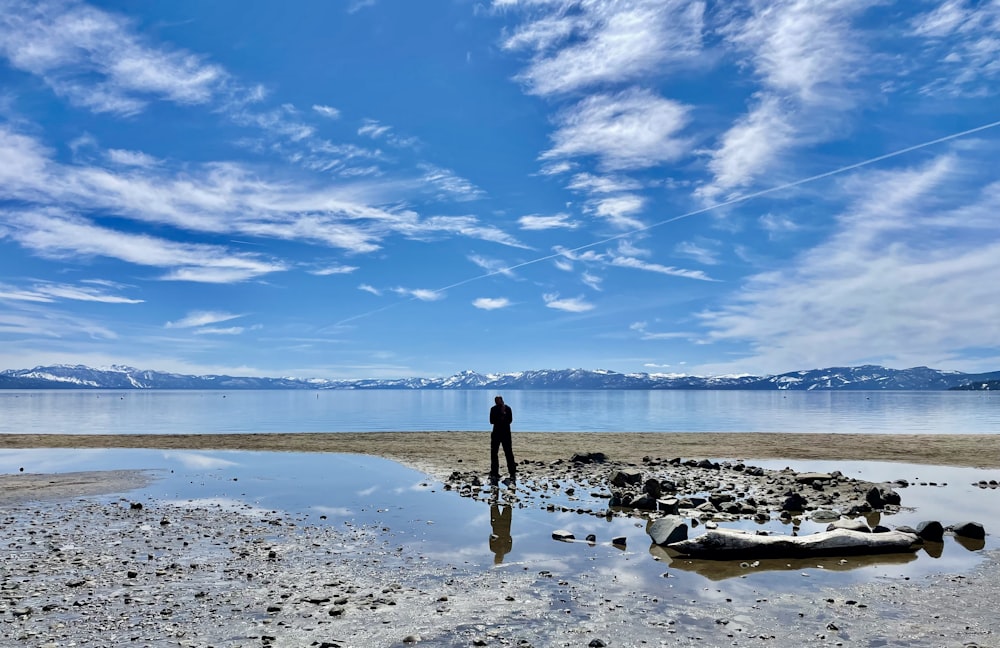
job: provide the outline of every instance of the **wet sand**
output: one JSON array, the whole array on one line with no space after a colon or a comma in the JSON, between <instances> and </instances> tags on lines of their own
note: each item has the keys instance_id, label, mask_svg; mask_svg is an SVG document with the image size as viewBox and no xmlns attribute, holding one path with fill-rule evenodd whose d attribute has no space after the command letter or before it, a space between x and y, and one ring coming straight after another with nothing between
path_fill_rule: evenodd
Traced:
<instances>
[{"instance_id":1,"label":"wet sand","mask_svg":"<svg viewBox=\"0 0 1000 648\"><path fill-rule=\"evenodd\" d=\"M178 645L265 646L325 645L334 648L411 645L460 646L601 645L734 645L790 648L804 645L941 647L999 645L1000 618L995 615L997 552L987 552L979 566L963 574L931 576L915 582L891 578L845 587L783 593L781 586L757 588L750 594L734 585L720 584L693 598L672 593L668 584L659 597L631 596L617 588L614 574L584 574L561 580L529 566L487 569L461 559L442 565L380 524L336 526L278 513L144 499L142 508L134 511L127 499L100 501L92 495L124 493L144 483L145 474L115 471L53 475L0 474L5 514L2 537L10 553L0 593L0 640L45 645L100 643L109 639L151 645L168 637ZM1000 468L1000 436L979 435L514 433L518 461L553 463L579 453L602 452L614 461L641 464L644 457L881 461L988 468ZM402 432L390 433L170 435L1 435L0 448L125 448L355 453L384 457L441 478L456 471L485 473L488 467L488 432ZM649 565L668 574L682 567L664 562Z\"/></svg>"},{"instance_id":2,"label":"wet sand","mask_svg":"<svg viewBox=\"0 0 1000 648\"><path fill-rule=\"evenodd\" d=\"M569 458L575 453L601 452L616 461L638 463L646 456L669 458L785 459L792 460L881 461L983 468L1000 468L1000 435L834 434L796 433L584 433L570 432L550 433L514 432L514 447L518 461L549 461ZM25 448L129 448L356 453L387 458L439 477L454 470L487 471L488 465L489 432L435 431L431 432L300 433L153 435L70 435L20 434L0 435L0 449Z\"/></svg>"}]
</instances>

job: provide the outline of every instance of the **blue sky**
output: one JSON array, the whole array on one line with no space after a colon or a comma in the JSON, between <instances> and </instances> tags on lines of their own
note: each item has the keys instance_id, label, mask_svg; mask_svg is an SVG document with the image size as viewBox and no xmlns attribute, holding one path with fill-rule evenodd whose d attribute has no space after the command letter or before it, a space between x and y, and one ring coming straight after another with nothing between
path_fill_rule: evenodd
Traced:
<instances>
[{"instance_id":1,"label":"blue sky","mask_svg":"<svg viewBox=\"0 0 1000 648\"><path fill-rule=\"evenodd\" d=\"M755 374L864 363L977 371L1000 370L1000 0L814 0L703 2L691 0L438 0L67 2L0 0L0 369L55 363L118 364L180 372L339 378L445 376L470 368L483 373L570 367L648 373Z\"/></svg>"}]
</instances>

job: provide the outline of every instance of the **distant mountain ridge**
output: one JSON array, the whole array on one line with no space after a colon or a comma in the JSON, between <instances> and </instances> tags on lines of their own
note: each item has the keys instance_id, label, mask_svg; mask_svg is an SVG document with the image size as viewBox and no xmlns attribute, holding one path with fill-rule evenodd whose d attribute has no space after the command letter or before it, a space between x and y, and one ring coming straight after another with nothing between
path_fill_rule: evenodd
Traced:
<instances>
[{"instance_id":1,"label":"distant mountain ridge","mask_svg":"<svg viewBox=\"0 0 1000 648\"><path fill-rule=\"evenodd\" d=\"M484 390L703 390L850 390L863 391L946 390L988 390L1000 388L1000 371L975 374L918 367L899 370L873 365L806 370L766 376L737 375L704 377L678 374L621 373L605 370L565 369L488 374L466 371L444 378L365 379L347 380L252 377L217 375L198 376L139 369L118 365L102 368L94 368L82 365L54 365L0 372L0 389L223 390L330 389L372 390L376 389L439 390L471 389Z\"/></svg>"}]
</instances>

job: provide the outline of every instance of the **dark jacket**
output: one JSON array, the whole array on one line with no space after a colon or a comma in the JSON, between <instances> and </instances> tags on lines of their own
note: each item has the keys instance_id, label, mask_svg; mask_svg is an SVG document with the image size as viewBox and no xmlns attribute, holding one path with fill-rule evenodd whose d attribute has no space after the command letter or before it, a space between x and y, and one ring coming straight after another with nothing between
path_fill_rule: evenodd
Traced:
<instances>
[{"instance_id":1,"label":"dark jacket","mask_svg":"<svg viewBox=\"0 0 1000 648\"><path fill-rule=\"evenodd\" d=\"M509 433L511 430L511 425L513 418L511 409L507 404L495 405L490 409L490 422L493 426L493 432L504 432Z\"/></svg>"}]
</instances>

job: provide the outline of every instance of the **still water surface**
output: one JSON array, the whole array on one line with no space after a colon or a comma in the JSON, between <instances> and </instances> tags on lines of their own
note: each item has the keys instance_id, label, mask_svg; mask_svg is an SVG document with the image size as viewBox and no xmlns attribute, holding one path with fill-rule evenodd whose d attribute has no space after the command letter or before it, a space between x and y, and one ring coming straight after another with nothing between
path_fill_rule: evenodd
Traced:
<instances>
[{"instance_id":1,"label":"still water surface","mask_svg":"<svg viewBox=\"0 0 1000 648\"><path fill-rule=\"evenodd\" d=\"M441 391L380 390L376 391L0 391L0 433L102 433L115 434L465 430L487 429L493 393L473 390ZM902 392L656 391L531 391L504 392L515 413L515 431L751 432L974 433L1000 433L1000 396L982 392Z\"/></svg>"},{"instance_id":2,"label":"still water surface","mask_svg":"<svg viewBox=\"0 0 1000 648\"><path fill-rule=\"evenodd\" d=\"M642 521L508 507L511 548L503 557L493 553L490 503L459 497L421 474L378 458L328 454L230 452L175 452L112 449L106 450L0 450L0 472L55 472L133 468L158 470L163 477L136 495L179 500L220 498L308 514L321 524L382 523L398 541L444 561L458 559L487 568L550 569L577 575L611 569L638 591L662 592L664 572L671 572L670 588L702 594L709 583L727 582L726 592L747 588L798 589L884 577L913 577L928 573L961 571L978 562L979 546L972 550L949 537L938 556L926 551L846 565L781 565L778 571L740 569L738 563L719 573L716 565L687 565L663 560L650 543ZM111 434L464 430L486 429L493 393L482 391L154 391L0 391L0 433L107 433ZM515 411L515 429L525 431L646 431L992 433L1000 432L1000 397L982 393L948 392L552 391L515 391L503 393ZM903 478L914 484L903 493L905 509L884 522L893 527L935 518L946 524L977 519L994 533L1000 521L995 508L1000 491L976 488L971 482L1000 478L998 471L858 462L851 463L790 462L798 470L840 470L865 479L887 481ZM581 539L592 532L600 539L596 546L554 542L550 537L554 529L570 529ZM788 533L787 526L776 520L765 526L774 533ZM628 537L627 550L611 547L611 537ZM805 520L802 534L826 528ZM789 461L757 462L764 467L784 467ZM997 548L1000 544L991 533L983 549Z\"/></svg>"},{"instance_id":3,"label":"still water surface","mask_svg":"<svg viewBox=\"0 0 1000 648\"><path fill-rule=\"evenodd\" d=\"M0 450L0 473L43 473L141 468L154 471L158 477L151 485L128 495L131 500L236 502L305 515L312 524L378 525L392 542L443 564L458 562L483 569L550 570L562 577L579 577L584 574L613 573L640 593L663 593L665 573L671 577L665 585L677 592L703 593L711 585L714 592L807 590L879 578L913 578L928 574L961 572L978 562L982 550L1000 547L996 534L989 535L985 544L969 547L948 536L943 546L895 556L799 561L774 561L749 568L735 561L672 561L651 544L642 521L618 516L610 520L595 516L520 507L502 491L494 504L506 512L505 529L491 524L491 503L486 492L482 499L463 498L423 474L382 459L353 455L310 453L268 453L239 451L71 450ZM997 529L996 502L1000 491L971 486L974 481L998 478L997 471L869 462L842 463L791 462L796 470L843 470L852 476L875 481L908 480L911 485L901 491L904 509L880 521L891 527L933 519L949 524L967 520L981 521L989 532ZM600 508L607 501L591 497L587 488L579 488L580 496L572 500L556 493L552 503ZM550 536L557 529L571 530L579 539L594 533L598 544L556 542ZM763 525L745 521L744 527L789 534L791 525L775 519ZM800 534L823 530L827 526L804 519ZM500 555L494 537L499 533L509 539ZM763 467L782 468L788 461L758 462ZM628 539L624 549L610 545L614 536ZM713 589L722 582L728 583L722 591Z\"/></svg>"}]
</instances>

